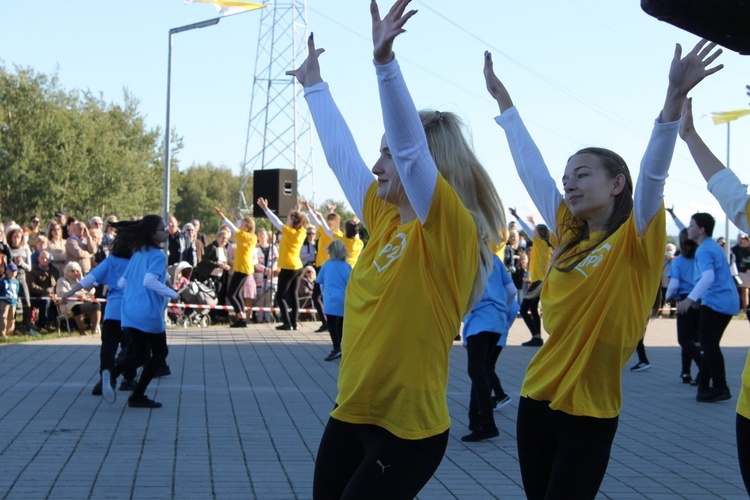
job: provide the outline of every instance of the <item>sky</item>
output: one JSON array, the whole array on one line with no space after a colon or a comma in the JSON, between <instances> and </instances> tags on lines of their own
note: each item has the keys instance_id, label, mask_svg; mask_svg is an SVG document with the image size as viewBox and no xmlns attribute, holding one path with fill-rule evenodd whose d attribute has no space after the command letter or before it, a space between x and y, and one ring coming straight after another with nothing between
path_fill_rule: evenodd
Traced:
<instances>
[{"instance_id":1,"label":"sky","mask_svg":"<svg viewBox=\"0 0 750 500\"><path fill-rule=\"evenodd\" d=\"M516 174L502 130L494 122L498 107L485 91L482 73L484 49L492 51L497 75L503 80L559 185L567 157L584 146L603 146L618 152L627 161L634 179L654 121L664 103L669 65L677 42L688 52L699 38L643 13L638 0L561 0L556 2L485 0L469 2L413 0L412 7L419 11L393 46L417 107L456 112L463 120L479 158L491 176L506 207L515 207L521 215L539 216ZM2 0L0 4L0 59L8 70L17 65L45 73L56 73L63 88L88 90L111 102L122 103L124 88L137 98L149 126L165 128L168 29L216 17L212 5L184 5L182 0L131 0L127 2L106 2L89 0L17 2ZM239 171L243 163L262 10L224 18L216 26L177 34L173 40L171 125L185 142L179 158L181 168L208 162ZM372 166L377 158L383 128L372 58L369 1L307 0L307 30L314 32L317 46L327 49L320 59L322 74L350 127L365 163ZM692 94L697 129L711 149L727 163L727 125L714 126L707 113L748 108L745 85L750 83L750 59L726 49L719 60L726 67L700 84ZM679 138L665 192L665 201L686 223L693 212L706 211L717 216L717 235L724 232L725 218ZM308 198L346 200L314 138L315 188L310 175L299 183L299 194ZM730 165L742 179L750 181L747 165L750 154L750 116L731 123ZM677 235L677 228L668 220L667 234ZM391 4L380 1L383 13ZM732 240L738 231L730 225Z\"/></svg>"}]
</instances>

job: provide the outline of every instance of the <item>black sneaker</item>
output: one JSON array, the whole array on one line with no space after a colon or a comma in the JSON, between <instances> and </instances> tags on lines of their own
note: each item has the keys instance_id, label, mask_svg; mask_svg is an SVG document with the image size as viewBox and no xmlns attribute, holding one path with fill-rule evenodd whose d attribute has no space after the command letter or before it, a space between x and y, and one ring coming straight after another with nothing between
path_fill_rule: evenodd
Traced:
<instances>
[{"instance_id":1,"label":"black sneaker","mask_svg":"<svg viewBox=\"0 0 750 500\"><path fill-rule=\"evenodd\" d=\"M91 394L95 396L102 396L102 385L101 378L95 385L92 390Z\"/></svg>"},{"instance_id":2,"label":"black sneaker","mask_svg":"<svg viewBox=\"0 0 750 500\"><path fill-rule=\"evenodd\" d=\"M114 390L115 386L116 380L112 378L111 374L109 369L104 369L101 373L101 384L102 396L107 403L113 404L116 400L116 394Z\"/></svg>"},{"instance_id":3,"label":"black sneaker","mask_svg":"<svg viewBox=\"0 0 750 500\"><path fill-rule=\"evenodd\" d=\"M123 379L121 383L120 382L119 390L122 391L130 391L134 390L137 384L137 380L133 379Z\"/></svg>"},{"instance_id":4,"label":"black sneaker","mask_svg":"<svg viewBox=\"0 0 750 500\"><path fill-rule=\"evenodd\" d=\"M640 361L635 365L630 368L631 373L632 372L637 372L649 370L651 367L650 363L646 362L640 362Z\"/></svg>"},{"instance_id":5,"label":"black sneaker","mask_svg":"<svg viewBox=\"0 0 750 500\"><path fill-rule=\"evenodd\" d=\"M246 320L245 319L241 319L230 325L229 328L246 328L248 325Z\"/></svg>"},{"instance_id":6,"label":"black sneaker","mask_svg":"<svg viewBox=\"0 0 750 500\"><path fill-rule=\"evenodd\" d=\"M501 397L497 397L493 398L494 406L494 410L496 411L508 405L511 401L510 397L506 394Z\"/></svg>"},{"instance_id":7,"label":"black sneaker","mask_svg":"<svg viewBox=\"0 0 750 500\"><path fill-rule=\"evenodd\" d=\"M329 331L328 330L328 326L326 325L322 325L316 330L315 331L316 333L325 332Z\"/></svg>"},{"instance_id":8,"label":"black sneaker","mask_svg":"<svg viewBox=\"0 0 750 500\"><path fill-rule=\"evenodd\" d=\"M292 330L292 326L288 324L283 324L275 327L276 330L285 331L290 331Z\"/></svg>"},{"instance_id":9,"label":"black sneaker","mask_svg":"<svg viewBox=\"0 0 750 500\"><path fill-rule=\"evenodd\" d=\"M683 384L689 384L692 382L692 378L690 374L688 373L682 373L680 376L680 378Z\"/></svg>"},{"instance_id":10,"label":"black sneaker","mask_svg":"<svg viewBox=\"0 0 750 500\"><path fill-rule=\"evenodd\" d=\"M340 358L342 354L341 355L341 350L332 350L329 354L325 359L325 361L331 361Z\"/></svg>"},{"instance_id":11,"label":"black sneaker","mask_svg":"<svg viewBox=\"0 0 750 500\"><path fill-rule=\"evenodd\" d=\"M145 395L136 398L132 396L128 398L128 406L135 408L162 408L162 403L152 400Z\"/></svg>"},{"instance_id":12,"label":"black sneaker","mask_svg":"<svg viewBox=\"0 0 750 500\"><path fill-rule=\"evenodd\" d=\"M728 400L731 399L731 395L729 389L726 387L722 389L718 389L713 387L707 391L699 392L696 397L696 401L701 402L706 402L710 403Z\"/></svg>"},{"instance_id":13,"label":"black sneaker","mask_svg":"<svg viewBox=\"0 0 750 500\"><path fill-rule=\"evenodd\" d=\"M492 438L499 436L499 431L495 426L490 428L479 428L473 431L469 434L461 437L461 441L466 442L476 442Z\"/></svg>"},{"instance_id":14,"label":"black sneaker","mask_svg":"<svg viewBox=\"0 0 750 500\"><path fill-rule=\"evenodd\" d=\"M539 347L543 345L543 341L541 337L532 337L529 341L522 343L522 346L535 347Z\"/></svg>"}]
</instances>

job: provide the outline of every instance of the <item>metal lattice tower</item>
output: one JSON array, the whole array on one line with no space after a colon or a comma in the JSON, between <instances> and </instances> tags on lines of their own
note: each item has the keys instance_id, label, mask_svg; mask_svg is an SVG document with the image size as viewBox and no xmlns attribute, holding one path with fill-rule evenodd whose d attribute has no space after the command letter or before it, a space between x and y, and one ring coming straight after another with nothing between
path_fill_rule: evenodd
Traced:
<instances>
[{"instance_id":1,"label":"metal lattice tower","mask_svg":"<svg viewBox=\"0 0 750 500\"><path fill-rule=\"evenodd\" d=\"M297 170L298 191L304 180L314 199L315 191L312 143L311 119L303 97L303 89L294 78L285 75L285 71L298 67L307 55L307 29L306 0L292 0L284 2L270 1L262 12L257 49L249 119L244 157L241 173L241 184L238 203L240 211L246 211L249 205L243 194L244 188L254 171L268 168Z\"/></svg>"}]
</instances>

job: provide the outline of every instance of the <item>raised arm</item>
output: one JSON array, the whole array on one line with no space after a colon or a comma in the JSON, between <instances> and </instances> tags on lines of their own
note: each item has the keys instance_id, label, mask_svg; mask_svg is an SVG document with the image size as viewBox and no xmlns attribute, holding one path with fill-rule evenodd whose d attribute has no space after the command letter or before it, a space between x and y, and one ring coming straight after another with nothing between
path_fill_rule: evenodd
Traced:
<instances>
[{"instance_id":1,"label":"raised arm","mask_svg":"<svg viewBox=\"0 0 750 500\"><path fill-rule=\"evenodd\" d=\"M327 84L322 80L318 59L325 49L315 49L313 34L308 37L308 56L298 69L286 72L287 75L294 76L304 88L304 93L327 161L337 178L354 212L361 217L365 194L375 180L358 151L352 135L332 97Z\"/></svg>"},{"instance_id":2,"label":"raised arm","mask_svg":"<svg viewBox=\"0 0 750 500\"><path fill-rule=\"evenodd\" d=\"M269 220L276 229L282 230L284 223L269 209L268 205L267 200L261 197L255 202L264 212L269 219Z\"/></svg>"},{"instance_id":3,"label":"raised arm","mask_svg":"<svg viewBox=\"0 0 750 500\"><path fill-rule=\"evenodd\" d=\"M218 207L214 207L214 211L222 220L233 236L237 232L238 228L230 221Z\"/></svg>"},{"instance_id":4,"label":"raised arm","mask_svg":"<svg viewBox=\"0 0 750 500\"><path fill-rule=\"evenodd\" d=\"M557 210L563 198L550 174L542 156L523 123L514 105L506 88L495 74L491 54L485 50L484 65L484 73L487 90L497 102L501 115L494 119L505 131L510 151L520 178L548 227L554 232Z\"/></svg>"},{"instance_id":5,"label":"raised arm","mask_svg":"<svg viewBox=\"0 0 750 500\"><path fill-rule=\"evenodd\" d=\"M701 40L683 59L681 46L676 44L674 55L670 66L668 87L664 105L656 122L648 146L641 163L641 167L634 195L634 217L638 234L644 235L662 203L664 187L673 153L679 119L687 94L706 77L720 70L723 65L708 68L721 53L722 49L714 50L716 44Z\"/></svg>"},{"instance_id":6,"label":"raised arm","mask_svg":"<svg viewBox=\"0 0 750 500\"><path fill-rule=\"evenodd\" d=\"M671 208L666 208L666 210L671 216L675 224L679 231L681 231L686 228L686 227L682 221L678 218L674 212L674 207L669 207Z\"/></svg>"},{"instance_id":7,"label":"raised arm","mask_svg":"<svg viewBox=\"0 0 750 500\"><path fill-rule=\"evenodd\" d=\"M404 12L411 0L397 0L385 17L381 19L377 3L373 0L370 5L372 21L373 53L380 94L387 143L409 203L422 223L426 220L432 202L438 175L437 168L428 148L427 141L420 117L409 93L392 49L395 38L405 31L402 27L417 11Z\"/></svg>"}]
</instances>

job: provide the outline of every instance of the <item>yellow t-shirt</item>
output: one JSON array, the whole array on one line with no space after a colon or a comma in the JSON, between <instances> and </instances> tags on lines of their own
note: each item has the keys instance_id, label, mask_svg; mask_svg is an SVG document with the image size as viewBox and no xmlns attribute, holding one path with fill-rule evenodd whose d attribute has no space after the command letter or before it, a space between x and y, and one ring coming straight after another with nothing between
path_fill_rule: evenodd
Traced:
<instances>
[{"instance_id":1,"label":"yellow t-shirt","mask_svg":"<svg viewBox=\"0 0 750 500\"><path fill-rule=\"evenodd\" d=\"M539 350L528 366L520 395L539 401L550 401L550 408L574 415L610 418L618 415L622 404L621 381L622 369L642 337L660 285L664 248L666 244L665 211L662 205L642 238L637 234L632 213L625 223L570 272L550 271L541 293L545 329L549 334L549 339ZM563 201L557 211L557 227L568 209ZM564 234L559 238L564 243L569 235ZM592 234L592 240L596 242L597 234Z\"/></svg>"},{"instance_id":2,"label":"yellow t-shirt","mask_svg":"<svg viewBox=\"0 0 750 500\"><path fill-rule=\"evenodd\" d=\"M750 352L749 350L745 366L742 375L741 387L736 410L738 414L739 414L746 418L750 419ZM746 216L748 221L750 221L750 199L746 206Z\"/></svg>"},{"instance_id":3,"label":"yellow t-shirt","mask_svg":"<svg viewBox=\"0 0 750 500\"><path fill-rule=\"evenodd\" d=\"M235 234L236 240L236 245L233 266L234 271L250 275L254 274L254 267L252 264L252 252L257 244L257 236L253 233L252 233L238 229Z\"/></svg>"},{"instance_id":4,"label":"yellow t-shirt","mask_svg":"<svg viewBox=\"0 0 750 500\"><path fill-rule=\"evenodd\" d=\"M349 238L343 235L338 237L342 242L348 254L346 261L353 269L355 266L364 246L364 244L361 239L355 238Z\"/></svg>"},{"instance_id":5,"label":"yellow t-shirt","mask_svg":"<svg viewBox=\"0 0 750 500\"><path fill-rule=\"evenodd\" d=\"M334 233L334 239L328 236L325 231L320 231L319 235L316 257L316 267L321 268L326 261L329 260L327 249L331 242L337 237L342 237L343 235L342 230L335 230Z\"/></svg>"},{"instance_id":6,"label":"yellow t-shirt","mask_svg":"<svg viewBox=\"0 0 750 500\"><path fill-rule=\"evenodd\" d=\"M280 269L295 270L302 269L303 265L300 256L300 250L307 237L306 228L302 227L295 229L285 224L282 227L282 235L279 244L279 257L278 264Z\"/></svg>"},{"instance_id":7,"label":"yellow t-shirt","mask_svg":"<svg viewBox=\"0 0 750 500\"><path fill-rule=\"evenodd\" d=\"M536 236L534 238L529 261L529 279L531 283L541 281L545 278L552 255L552 247L540 237Z\"/></svg>"},{"instance_id":8,"label":"yellow t-shirt","mask_svg":"<svg viewBox=\"0 0 750 500\"><path fill-rule=\"evenodd\" d=\"M366 195L363 208L364 222L370 233L370 239L351 275L346 295L342 349L343 356L338 381L337 407L330 413L332 417L348 423L377 425L403 439L422 439L442 433L451 427L446 396L450 353L455 336L467 307L478 265L476 228L470 213L463 205L452 187L439 174L430 210L423 225L416 219L402 225L396 206L376 198L377 184L373 183Z\"/></svg>"}]
</instances>

